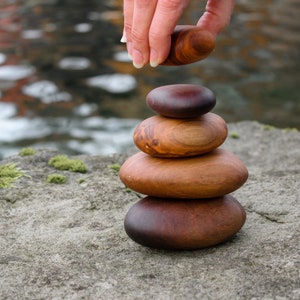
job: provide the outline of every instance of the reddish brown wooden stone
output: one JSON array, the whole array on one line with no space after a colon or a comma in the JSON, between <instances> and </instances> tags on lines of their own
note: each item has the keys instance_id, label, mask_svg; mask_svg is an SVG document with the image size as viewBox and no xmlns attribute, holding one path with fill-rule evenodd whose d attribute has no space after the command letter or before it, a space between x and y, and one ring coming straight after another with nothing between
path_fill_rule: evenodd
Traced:
<instances>
[{"instance_id":1,"label":"reddish brown wooden stone","mask_svg":"<svg viewBox=\"0 0 300 300\"><path fill-rule=\"evenodd\" d=\"M229 195L220 198L187 200L185 199L167 199L148 197L141 200L130 208L125 218L124 226L129 237L136 242L142 245L155 248L173 250L189 250L202 248L212 246L226 241L235 235L244 224L246 217L245 211L236 199Z\"/></svg>"},{"instance_id":2,"label":"reddish brown wooden stone","mask_svg":"<svg viewBox=\"0 0 300 300\"><path fill-rule=\"evenodd\" d=\"M189 84L175 84L173 85L167 85L156 88L149 92L146 98L146 102L149 107L154 111L159 114L166 117L177 118L194 118L204 114L210 111L216 104L216 100L214 95L210 89L201 86Z\"/></svg>"},{"instance_id":3,"label":"reddish brown wooden stone","mask_svg":"<svg viewBox=\"0 0 300 300\"><path fill-rule=\"evenodd\" d=\"M243 163L233 154L223 149L219 148L209 153L204 155L186 158L159 158L153 157L142 152L140 152L130 157L122 166L119 173L120 178L126 186L140 193L147 195L156 197L179 198L207 198L223 196L234 191L243 185L248 176L247 170Z\"/></svg>"},{"instance_id":4,"label":"reddish brown wooden stone","mask_svg":"<svg viewBox=\"0 0 300 300\"><path fill-rule=\"evenodd\" d=\"M225 141L227 134L227 126L224 120L216 114L210 113L206 114L194 119L176 119L159 116L150 117L139 124L134 133L134 141L137 147L142 151L152 156L159 157L184 157L193 156L209 152L221 145Z\"/></svg>"},{"instance_id":5,"label":"reddish brown wooden stone","mask_svg":"<svg viewBox=\"0 0 300 300\"><path fill-rule=\"evenodd\" d=\"M181 25L176 27L174 32L171 37L171 45L170 52L166 60L161 64L163 65L174 66L188 64L196 62L202 60L208 56L213 50L215 46L215 37L208 31L198 27L194 26Z\"/></svg>"}]
</instances>

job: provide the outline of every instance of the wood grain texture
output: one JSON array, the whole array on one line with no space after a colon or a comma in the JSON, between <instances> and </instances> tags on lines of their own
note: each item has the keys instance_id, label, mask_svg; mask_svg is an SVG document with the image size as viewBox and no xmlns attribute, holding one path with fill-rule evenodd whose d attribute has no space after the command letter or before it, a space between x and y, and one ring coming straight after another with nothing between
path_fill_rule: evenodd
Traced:
<instances>
[{"instance_id":1,"label":"wood grain texture","mask_svg":"<svg viewBox=\"0 0 300 300\"><path fill-rule=\"evenodd\" d=\"M196 26L178 25L171 36L171 45L170 52L166 60L161 65L175 66L189 64L202 60L208 56L214 49L215 45L215 38L212 34L205 30Z\"/></svg>"},{"instance_id":2,"label":"wood grain texture","mask_svg":"<svg viewBox=\"0 0 300 300\"><path fill-rule=\"evenodd\" d=\"M142 152L137 153L125 161L120 170L119 174L120 178L126 186L137 192L147 195L156 197L177 198L207 198L223 196L234 191L243 185L248 176L248 171L242 162L233 154L223 149L218 148L210 153L198 156L187 158L156 158Z\"/></svg>"},{"instance_id":3,"label":"wood grain texture","mask_svg":"<svg viewBox=\"0 0 300 300\"><path fill-rule=\"evenodd\" d=\"M216 114L210 113L206 114L194 119L179 119L167 118L160 116L153 116L141 122L134 131L134 141L137 147L142 151L152 156L159 157L165 157L169 158L174 157L186 157L200 155L211 151L220 146L225 140L227 136L227 126L224 120Z\"/></svg>"},{"instance_id":4,"label":"wood grain texture","mask_svg":"<svg viewBox=\"0 0 300 300\"><path fill-rule=\"evenodd\" d=\"M216 99L212 91L205 87L197 85L189 84L175 84L171 85L167 85L158 87L150 91L146 97L146 102L149 107L154 111L159 114L167 117L178 118L192 118L197 117L206 113L210 111L214 107L216 103Z\"/></svg>"},{"instance_id":5,"label":"wood grain texture","mask_svg":"<svg viewBox=\"0 0 300 300\"><path fill-rule=\"evenodd\" d=\"M246 215L244 210L237 200L230 195L218 198L188 200L184 199L167 199L148 197L142 199L130 208L125 218L124 225L126 232L131 239L142 245L154 248L172 250L189 250L198 249L215 245L226 241L235 235L242 227L246 219Z\"/></svg>"}]
</instances>

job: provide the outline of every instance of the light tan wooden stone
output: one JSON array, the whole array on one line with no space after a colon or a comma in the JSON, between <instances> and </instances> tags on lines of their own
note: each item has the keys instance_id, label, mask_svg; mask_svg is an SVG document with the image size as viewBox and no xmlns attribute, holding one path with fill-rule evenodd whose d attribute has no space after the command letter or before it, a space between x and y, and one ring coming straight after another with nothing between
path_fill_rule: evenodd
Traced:
<instances>
[{"instance_id":1,"label":"light tan wooden stone","mask_svg":"<svg viewBox=\"0 0 300 300\"><path fill-rule=\"evenodd\" d=\"M183 157L199 155L213 150L222 144L225 140L227 136L227 126L224 120L214 113L208 113L197 118L189 119L176 119L159 116L153 116L141 122L136 129L134 133L134 141L137 147L142 151L150 155L157 157Z\"/></svg>"}]
</instances>

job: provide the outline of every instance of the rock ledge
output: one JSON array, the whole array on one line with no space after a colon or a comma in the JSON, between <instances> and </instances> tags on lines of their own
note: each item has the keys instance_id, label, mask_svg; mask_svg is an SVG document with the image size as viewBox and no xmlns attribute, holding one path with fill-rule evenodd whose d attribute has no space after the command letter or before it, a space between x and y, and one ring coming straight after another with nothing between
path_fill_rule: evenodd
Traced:
<instances>
[{"instance_id":1,"label":"rock ledge","mask_svg":"<svg viewBox=\"0 0 300 300\"><path fill-rule=\"evenodd\" d=\"M89 168L85 174L54 170L48 163L49 159L59 153L52 150L39 150L35 155L26 157L16 156L3 160L0 164L15 163L30 176L19 179L13 188L0 189L0 299L300 299L300 133L268 128L256 122L242 122L229 125L230 136L222 147L234 153L247 165L250 175L245 185L233 194L248 212L246 224L234 239L219 246L196 251L171 252L154 250L140 246L129 239L123 228L124 217L129 207L139 199L140 195L127 190L120 181L117 172L108 165L122 163L130 152L113 156L78 156ZM66 184L52 184L45 182L50 173L59 173L67 176Z\"/></svg>"}]
</instances>

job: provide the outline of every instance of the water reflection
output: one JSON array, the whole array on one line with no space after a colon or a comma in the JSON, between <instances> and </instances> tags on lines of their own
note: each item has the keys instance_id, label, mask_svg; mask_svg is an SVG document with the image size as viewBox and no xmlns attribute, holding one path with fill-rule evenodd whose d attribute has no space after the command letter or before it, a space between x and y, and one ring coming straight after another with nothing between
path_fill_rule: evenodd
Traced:
<instances>
[{"instance_id":1,"label":"water reflection","mask_svg":"<svg viewBox=\"0 0 300 300\"><path fill-rule=\"evenodd\" d=\"M17 81L23 79L24 79L34 74L35 70L35 68L27 65L7 65L5 66L0 66L0 80L3 82Z\"/></svg>"},{"instance_id":2,"label":"water reflection","mask_svg":"<svg viewBox=\"0 0 300 300\"><path fill-rule=\"evenodd\" d=\"M149 67L139 70L133 68L123 47L119 42L122 29L122 0L100 1L95 0L85 1L80 0L64 1L55 0L47 1L4 1L0 5L0 158L17 152L20 147L29 146L52 145L68 153L104 153L120 151L132 143L131 133L139 118L144 118L152 114L144 102L145 95L153 88L163 84L184 83L202 84L212 89L217 95L218 103L215 110L229 122L247 119L252 119L282 127L300 127L299 66L299 19L300 5L296 0L273 1L268 0L258 1L243 0L237 2L236 9L230 28L220 36L215 52L205 61L184 67L161 67L154 69ZM183 23L195 23L204 4L194 0L183 16Z\"/></svg>"},{"instance_id":3,"label":"water reflection","mask_svg":"<svg viewBox=\"0 0 300 300\"><path fill-rule=\"evenodd\" d=\"M52 82L45 80L41 80L43 81L37 81L33 83L26 85L22 88L22 92L23 94L34 98L38 98L40 99L42 103L48 104L58 102L71 101L72 97L69 93L65 92L59 91L58 87Z\"/></svg>"}]
</instances>

